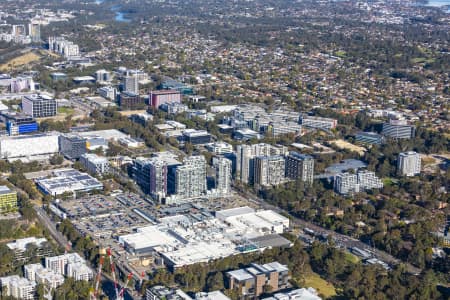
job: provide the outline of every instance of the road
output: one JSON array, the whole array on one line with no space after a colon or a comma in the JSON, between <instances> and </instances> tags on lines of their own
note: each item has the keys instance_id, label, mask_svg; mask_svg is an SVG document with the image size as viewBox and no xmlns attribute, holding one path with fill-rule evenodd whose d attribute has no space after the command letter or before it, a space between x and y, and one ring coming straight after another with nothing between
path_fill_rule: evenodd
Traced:
<instances>
[{"instance_id":1,"label":"road","mask_svg":"<svg viewBox=\"0 0 450 300\"><path fill-rule=\"evenodd\" d=\"M265 209L269 209L281 213L289 214L291 217L292 223L302 228L308 228L315 231L316 234L330 236L332 237L337 247L349 249L356 247L367 251L373 255L376 258L387 263L392 266L401 263L400 260L381 250L374 248L359 240L349 236L341 234L293 216L285 210L270 204L250 193L239 193L244 197L251 199ZM419 274L422 270L408 263L404 263L408 272L412 274Z\"/></svg>"},{"instance_id":2,"label":"road","mask_svg":"<svg viewBox=\"0 0 450 300\"><path fill-rule=\"evenodd\" d=\"M50 218L44 209L36 205L35 204L34 208L41 223L47 228L51 235L58 244L63 247L66 248L69 242L63 234L57 230L56 226ZM102 287L109 296L114 295L114 286L112 278L108 274L102 273ZM143 298L136 294L130 295L127 290L124 296L125 299L132 299L134 300L141 299ZM118 268L124 270L123 266L120 265L120 262L115 262ZM119 286L121 287L125 284L119 280ZM92 269L95 270L95 268Z\"/></svg>"}]
</instances>

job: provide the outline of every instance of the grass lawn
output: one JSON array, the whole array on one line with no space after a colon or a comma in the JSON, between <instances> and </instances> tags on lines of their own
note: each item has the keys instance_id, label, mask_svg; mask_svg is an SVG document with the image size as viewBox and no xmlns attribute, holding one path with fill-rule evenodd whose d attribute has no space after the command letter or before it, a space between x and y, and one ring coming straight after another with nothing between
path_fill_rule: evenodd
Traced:
<instances>
[{"instance_id":1,"label":"grass lawn","mask_svg":"<svg viewBox=\"0 0 450 300\"><path fill-rule=\"evenodd\" d=\"M57 111L59 112L57 113L66 114L73 114L74 110L73 108L67 107L58 107Z\"/></svg>"},{"instance_id":2,"label":"grass lawn","mask_svg":"<svg viewBox=\"0 0 450 300\"><path fill-rule=\"evenodd\" d=\"M348 252L346 252L345 255L346 256L346 260L354 264L358 263L361 260L358 257Z\"/></svg>"},{"instance_id":3,"label":"grass lawn","mask_svg":"<svg viewBox=\"0 0 450 300\"><path fill-rule=\"evenodd\" d=\"M22 66L38 60L42 57L32 52L27 53L12 59L6 63L2 65L0 65L0 71L4 71L9 69L12 68Z\"/></svg>"},{"instance_id":4,"label":"grass lawn","mask_svg":"<svg viewBox=\"0 0 450 300\"><path fill-rule=\"evenodd\" d=\"M340 58L346 57L346 53L347 55L346 51L338 51L334 53L336 54L335 55L338 57L342 57Z\"/></svg>"},{"instance_id":5,"label":"grass lawn","mask_svg":"<svg viewBox=\"0 0 450 300\"><path fill-rule=\"evenodd\" d=\"M323 279L316 273L312 273L305 276L305 288L310 287L312 287L318 291L318 293L323 295L327 298L331 297L336 295L336 291L334 286Z\"/></svg>"}]
</instances>

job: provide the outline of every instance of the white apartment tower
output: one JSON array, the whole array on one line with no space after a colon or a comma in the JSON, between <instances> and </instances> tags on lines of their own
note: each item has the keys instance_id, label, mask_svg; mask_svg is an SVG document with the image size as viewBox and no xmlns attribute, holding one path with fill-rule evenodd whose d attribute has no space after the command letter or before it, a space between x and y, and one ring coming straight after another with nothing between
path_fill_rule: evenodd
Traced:
<instances>
[{"instance_id":1,"label":"white apartment tower","mask_svg":"<svg viewBox=\"0 0 450 300\"><path fill-rule=\"evenodd\" d=\"M414 176L420 174L421 170L421 158L420 154L413 151L408 151L410 152L404 152L399 154L397 163L398 173L402 176Z\"/></svg>"},{"instance_id":2,"label":"white apartment tower","mask_svg":"<svg viewBox=\"0 0 450 300\"><path fill-rule=\"evenodd\" d=\"M225 195L225 194L229 194L231 191L232 169L232 161L224 157L218 157L213 159L213 164L215 168L216 173L215 184L215 188L221 193Z\"/></svg>"},{"instance_id":3,"label":"white apartment tower","mask_svg":"<svg viewBox=\"0 0 450 300\"><path fill-rule=\"evenodd\" d=\"M175 194L182 198L193 198L198 197L202 195L206 192L207 188L206 179L206 161L204 156L192 156L184 158L183 165L176 168L175 175Z\"/></svg>"}]
</instances>

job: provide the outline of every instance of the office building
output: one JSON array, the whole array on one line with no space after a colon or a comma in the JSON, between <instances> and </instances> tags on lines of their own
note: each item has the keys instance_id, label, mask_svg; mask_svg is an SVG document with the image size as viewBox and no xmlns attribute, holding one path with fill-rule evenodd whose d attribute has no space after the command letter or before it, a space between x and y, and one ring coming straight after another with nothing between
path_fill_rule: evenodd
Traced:
<instances>
[{"instance_id":1,"label":"office building","mask_svg":"<svg viewBox=\"0 0 450 300\"><path fill-rule=\"evenodd\" d=\"M8 135L13 136L17 135L30 133L38 131L38 125L36 121L33 117L20 113L5 111L0 114L0 117L6 125L6 129L8 133Z\"/></svg>"},{"instance_id":2,"label":"office building","mask_svg":"<svg viewBox=\"0 0 450 300\"><path fill-rule=\"evenodd\" d=\"M182 134L183 137L183 141L189 143L194 144L192 145L206 144L211 142L211 135L205 130L185 129Z\"/></svg>"},{"instance_id":3,"label":"office building","mask_svg":"<svg viewBox=\"0 0 450 300\"><path fill-rule=\"evenodd\" d=\"M297 134L301 133L302 127L302 126L295 122L270 122L267 128L267 132L268 136L275 137L284 134Z\"/></svg>"},{"instance_id":4,"label":"office building","mask_svg":"<svg viewBox=\"0 0 450 300\"><path fill-rule=\"evenodd\" d=\"M334 190L338 193L344 195L355 193L359 192L360 190L359 189L358 178L356 174L345 172L346 173L341 173L336 175L334 178Z\"/></svg>"},{"instance_id":5,"label":"office building","mask_svg":"<svg viewBox=\"0 0 450 300\"><path fill-rule=\"evenodd\" d=\"M103 190L103 184L96 179L86 173L83 173L73 169L67 168L69 169L61 169L52 171L54 176L49 178L45 177L37 179L35 181L39 189L46 194L54 196L60 195L66 193L71 193L75 194L78 192L86 192L96 190Z\"/></svg>"},{"instance_id":6,"label":"office building","mask_svg":"<svg viewBox=\"0 0 450 300\"><path fill-rule=\"evenodd\" d=\"M69 253L61 255L52 257L45 257L45 268L52 270L57 274L61 274L68 277L72 277L76 280L91 280L93 277L93 271L87 266L86 262L79 254L75 253Z\"/></svg>"},{"instance_id":7,"label":"office building","mask_svg":"<svg viewBox=\"0 0 450 300\"><path fill-rule=\"evenodd\" d=\"M84 166L89 173L97 175L102 175L106 174L110 172L110 164L107 158L106 157L102 157L92 153L86 153L81 155L80 159L80 163Z\"/></svg>"},{"instance_id":8,"label":"office building","mask_svg":"<svg viewBox=\"0 0 450 300\"><path fill-rule=\"evenodd\" d=\"M183 165L179 166L175 169L175 193L178 197L183 198L194 198L199 197L205 194L207 189L206 180L206 161L204 156L190 156L183 159Z\"/></svg>"},{"instance_id":9,"label":"office building","mask_svg":"<svg viewBox=\"0 0 450 300\"><path fill-rule=\"evenodd\" d=\"M33 76L18 76L18 77L11 79L10 88L10 92L13 93L19 93L23 91L31 91L31 92L35 91L36 87L36 85L32 77Z\"/></svg>"},{"instance_id":10,"label":"office building","mask_svg":"<svg viewBox=\"0 0 450 300\"><path fill-rule=\"evenodd\" d=\"M420 154L413 151L408 151L410 152L404 152L399 154L397 162L397 168L399 175L404 176L414 176L420 174L421 170L421 158Z\"/></svg>"},{"instance_id":11,"label":"office building","mask_svg":"<svg viewBox=\"0 0 450 300\"><path fill-rule=\"evenodd\" d=\"M144 99L139 96L138 94L132 92L126 91L124 91L118 95L118 102L119 106L123 109L131 110L142 109L145 107L145 103Z\"/></svg>"},{"instance_id":12,"label":"office building","mask_svg":"<svg viewBox=\"0 0 450 300\"><path fill-rule=\"evenodd\" d=\"M53 155L59 152L58 134L54 133L45 134L27 135L20 136L0 137L0 158L5 159L23 158L32 159L38 156L48 156Z\"/></svg>"},{"instance_id":13,"label":"office building","mask_svg":"<svg viewBox=\"0 0 450 300\"><path fill-rule=\"evenodd\" d=\"M286 173L286 177L292 179L296 180L300 180L308 184L312 184L314 175L314 160L312 156L308 155L301 154L296 152L290 152L288 156L284 159L286 160L286 165L285 169Z\"/></svg>"},{"instance_id":14,"label":"office building","mask_svg":"<svg viewBox=\"0 0 450 300\"><path fill-rule=\"evenodd\" d=\"M128 92L137 95L139 94L139 81L137 76L133 75L128 75L123 77L123 91L126 92Z\"/></svg>"},{"instance_id":15,"label":"office building","mask_svg":"<svg viewBox=\"0 0 450 300\"><path fill-rule=\"evenodd\" d=\"M378 145L383 144L385 140L384 136L381 135L374 132L358 132L355 136L355 140L357 143L373 145Z\"/></svg>"},{"instance_id":16,"label":"office building","mask_svg":"<svg viewBox=\"0 0 450 300\"><path fill-rule=\"evenodd\" d=\"M224 157L213 157L213 165L215 169L215 189L221 194L225 195L229 195L231 192L232 170L232 161Z\"/></svg>"},{"instance_id":17,"label":"office building","mask_svg":"<svg viewBox=\"0 0 450 300\"><path fill-rule=\"evenodd\" d=\"M22 99L22 109L24 113L35 118L48 117L55 116L57 112L57 104L55 99L49 96L41 94L33 94L28 96L24 96Z\"/></svg>"},{"instance_id":18,"label":"office building","mask_svg":"<svg viewBox=\"0 0 450 300\"><path fill-rule=\"evenodd\" d=\"M100 96L106 99L112 100L115 101L117 97L117 89L113 87L109 86L107 87L103 87L98 89L97 91Z\"/></svg>"},{"instance_id":19,"label":"office building","mask_svg":"<svg viewBox=\"0 0 450 300\"><path fill-rule=\"evenodd\" d=\"M415 135L415 126L407 124L406 120L402 119L392 119L387 123L383 123L382 132L383 135L390 138L397 139L409 139L414 137Z\"/></svg>"},{"instance_id":20,"label":"office building","mask_svg":"<svg viewBox=\"0 0 450 300\"><path fill-rule=\"evenodd\" d=\"M36 286L37 286L36 282L28 280L28 279L21 277L17 275L12 275L14 276L2 277L0 279L2 290L2 296L10 296L16 299L27 300L35 300Z\"/></svg>"},{"instance_id":21,"label":"office building","mask_svg":"<svg viewBox=\"0 0 450 300\"><path fill-rule=\"evenodd\" d=\"M272 156L259 156L255 157L254 168L254 184L257 184L263 186L277 185L285 181L285 160L283 156L279 155Z\"/></svg>"},{"instance_id":22,"label":"office building","mask_svg":"<svg viewBox=\"0 0 450 300\"><path fill-rule=\"evenodd\" d=\"M6 186L0 186L0 213L4 213L9 212L16 211L18 207L17 198L17 192L11 190Z\"/></svg>"},{"instance_id":23,"label":"office building","mask_svg":"<svg viewBox=\"0 0 450 300\"><path fill-rule=\"evenodd\" d=\"M160 105L167 103L181 103L181 94L179 91L173 90L159 90L157 91L151 91L149 101L150 106L151 106L155 108L159 108Z\"/></svg>"},{"instance_id":24,"label":"office building","mask_svg":"<svg viewBox=\"0 0 450 300\"><path fill-rule=\"evenodd\" d=\"M326 130L330 130L336 128L337 124L337 120L335 119L318 117L308 116L301 116L300 119L300 124L306 127L320 129Z\"/></svg>"},{"instance_id":25,"label":"office building","mask_svg":"<svg viewBox=\"0 0 450 300\"><path fill-rule=\"evenodd\" d=\"M146 300L193 300L193 299L180 289L174 289L163 286L156 286L150 287L146 289Z\"/></svg>"},{"instance_id":26,"label":"office building","mask_svg":"<svg viewBox=\"0 0 450 300\"><path fill-rule=\"evenodd\" d=\"M84 154L87 152L87 140L77 135L70 134L67 134L59 136L59 143L60 153L64 155L67 158L72 160L77 159L78 159Z\"/></svg>"},{"instance_id":27,"label":"office building","mask_svg":"<svg viewBox=\"0 0 450 300\"><path fill-rule=\"evenodd\" d=\"M102 70L97 70L95 73L95 78L97 82L101 83L106 82L110 82L112 78L111 77L111 72L107 71L108 70L100 69Z\"/></svg>"},{"instance_id":28,"label":"office building","mask_svg":"<svg viewBox=\"0 0 450 300\"><path fill-rule=\"evenodd\" d=\"M11 34L14 36L25 36L26 34L25 25L17 24L16 25L12 25L12 30Z\"/></svg>"},{"instance_id":29,"label":"office building","mask_svg":"<svg viewBox=\"0 0 450 300\"><path fill-rule=\"evenodd\" d=\"M289 287L289 281L290 277L288 273L289 272L288 267L277 262L273 262L267 264L261 265L254 263L247 268L226 272L226 278L227 288L238 292L240 297L247 299L255 299L265 292L266 288L273 292Z\"/></svg>"},{"instance_id":30,"label":"office building","mask_svg":"<svg viewBox=\"0 0 450 300\"><path fill-rule=\"evenodd\" d=\"M217 155L219 155L233 153L233 147L231 144L224 142L212 142L214 143L206 144L205 147L208 151Z\"/></svg>"},{"instance_id":31,"label":"office building","mask_svg":"<svg viewBox=\"0 0 450 300\"><path fill-rule=\"evenodd\" d=\"M248 145L243 144L237 146L236 163L236 178L241 182L249 184L253 184L254 176L254 158L257 156L263 156L284 155L288 152L287 147L279 145L272 145L261 143L260 144ZM283 166L283 170L285 169Z\"/></svg>"}]
</instances>

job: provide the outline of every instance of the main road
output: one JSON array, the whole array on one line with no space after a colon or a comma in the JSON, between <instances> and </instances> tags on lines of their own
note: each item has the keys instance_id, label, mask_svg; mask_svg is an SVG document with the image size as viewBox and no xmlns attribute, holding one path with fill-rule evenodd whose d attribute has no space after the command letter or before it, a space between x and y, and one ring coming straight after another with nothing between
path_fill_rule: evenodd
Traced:
<instances>
[{"instance_id":1,"label":"main road","mask_svg":"<svg viewBox=\"0 0 450 300\"><path fill-rule=\"evenodd\" d=\"M288 214L293 224L303 228L308 228L314 231L316 234L330 236L332 237L337 246L348 249L357 248L364 250L372 254L376 258L392 266L401 263L401 261L384 251L374 248L359 240L354 238L322 227L312 223L293 216L288 211L268 203L255 195L247 192L239 192L240 195L250 199L265 209L269 209L281 213ZM420 274L422 270L408 263L403 262L405 265L408 272L412 274Z\"/></svg>"}]
</instances>

